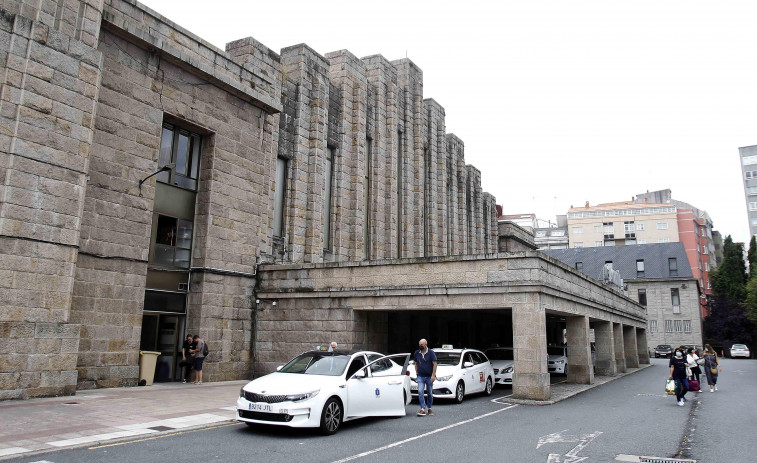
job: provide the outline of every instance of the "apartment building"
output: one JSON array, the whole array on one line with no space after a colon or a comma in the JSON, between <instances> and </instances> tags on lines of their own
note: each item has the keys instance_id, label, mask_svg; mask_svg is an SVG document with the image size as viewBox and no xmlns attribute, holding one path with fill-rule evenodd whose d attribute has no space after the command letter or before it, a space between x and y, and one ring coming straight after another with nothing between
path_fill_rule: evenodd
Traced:
<instances>
[{"instance_id":1,"label":"apartment building","mask_svg":"<svg viewBox=\"0 0 757 463\"><path fill-rule=\"evenodd\" d=\"M570 246L574 248L615 246L635 244L644 244L677 242L679 232L675 206L668 204L656 204L652 203L636 204L632 201L591 205L587 202L584 207L571 207L567 215L569 240Z\"/></svg>"}]
</instances>

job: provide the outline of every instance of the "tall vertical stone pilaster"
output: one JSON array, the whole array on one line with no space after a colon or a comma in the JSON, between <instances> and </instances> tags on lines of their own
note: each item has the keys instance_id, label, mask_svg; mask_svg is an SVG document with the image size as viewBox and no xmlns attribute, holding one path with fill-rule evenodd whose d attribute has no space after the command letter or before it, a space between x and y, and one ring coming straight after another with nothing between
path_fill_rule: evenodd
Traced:
<instances>
[{"instance_id":1,"label":"tall vertical stone pilaster","mask_svg":"<svg viewBox=\"0 0 757 463\"><path fill-rule=\"evenodd\" d=\"M523 303L513 304L512 312L513 322L514 367L513 396L517 398L539 400L548 400L550 396L550 379L547 362L547 339L544 327L546 323L546 314L544 309L539 303L539 295L535 293L527 294L528 300Z\"/></svg>"},{"instance_id":2,"label":"tall vertical stone pilaster","mask_svg":"<svg viewBox=\"0 0 757 463\"><path fill-rule=\"evenodd\" d=\"M567 335L568 339L567 346L568 370L567 374L569 383L590 384L594 382L594 373L591 361L591 350L589 336L589 319L585 316L573 316L567 318Z\"/></svg>"},{"instance_id":3,"label":"tall vertical stone pilaster","mask_svg":"<svg viewBox=\"0 0 757 463\"><path fill-rule=\"evenodd\" d=\"M620 323L613 323L613 333L614 339L615 359L617 372L622 373L626 372L626 358L624 338L624 326Z\"/></svg>"},{"instance_id":4,"label":"tall vertical stone pilaster","mask_svg":"<svg viewBox=\"0 0 757 463\"><path fill-rule=\"evenodd\" d=\"M0 295L6 305L0 313L0 331L7 348L0 356L0 398L21 398L74 393L76 385L76 364L80 326L70 320L72 293L92 141L94 120L100 85L102 58L96 47L100 31L103 2L98 0L76 1L42 2L5 1L0 8L0 161L0 258L3 264L0 274Z\"/></svg>"},{"instance_id":5,"label":"tall vertical stone pilaster","mask_svg":"<svg viewBox=\"0 0 757 463\"><path fill-rule=\"evenodd\" d=\"M615 350L615 340L613 332L614 323L607 321L596 321L594 324L596 350L595 374L606 376L615 376L617 373L617 368Z\"/></svg>"},{"instance_id":6,"label":"tall vertical stone pilaster","mask_svg":"<svg viewBox=\"0 0 757 463\"><path fill-rule=\"evenodd\" d=\"M398 225L397 182L397 155L401 134L404 129L399 111L401 92L398 84L396 67L380 54L362 58L366 67L368 82L375 90L375 100L373 104L373 130L370 135L373 142L375 160L376 198L377 213L375 217L376 225L375 243L376 251L374 259L399 258L397 236Z\"/></svg>"},{"instance_id":7,"label":"tall vertical stone pilaster","mask_svg":"<svg viewBox=\"0 0 757 463\"><path fill-rule=\"evenodd\" d=\"M290 190L292 199L290 203L292 214L298 220L292 220L287 233L291 261L322 262L324 257L323 215L325 194L324 167L327 148L328 112L329 98L328 61L306 45L302 44L283 49L281 53L282 71L293 84L288 91L296 94L286 96L293 99L295 113L292 128L293 138L291 148L293 152L287 155L292 159Z\"/></svg>"},{"instance_id":8,"label":"tall vertical stone pilaster","mask_svg":"<svg viewBox=\"0 0 757 463\"><path fill-rule=\"evenodd\" d=\"M426 182L425 213L427 224L427 250L429 256L446 255L448 244L446 235L448 220L448 206L450 198L446 172L446 159L447 155L445 131L445 112L443 107L433 99L425 99L424 104L426 115L426 133L427 137L426 154Z\"/></svg>"},{"instance_id":9,"label":"tall vertical stone pilaster","mask_svg":"<svg viewBox=\"0 0 757 463\"><path fill-rule=\"evenodd\" d=\"M334 126L335 143L339 148L338 163L335 164L335 189L334 219L341 225L333 231L333 248L336 259L349 261L362 260L366 256L364 239L366 226L371 226L366 221L371 215L365 213L366 207L373 211L367 201L372 203L373 193L367 189L368 183L366 176L369 169L366 165L367 145L367 123L368 87L365 64L346 50L325 54L330 65L328 74L330 82L339 98L330 95L332 102L336 101L339 105L338 111L329 111L329 127Z\"/></svg>"},{"instance_id":10,"label":"tall vertical stone pilaster","mask_svg":"<svg viewBox=\"0 0 757 463\"><path fill-rule=\"evenodd\" d=\"M623 337L625 353L626 368L639 368L639 360L637 348L636 328L633 326L623 326Z\"/></svg>"}]
</instances>

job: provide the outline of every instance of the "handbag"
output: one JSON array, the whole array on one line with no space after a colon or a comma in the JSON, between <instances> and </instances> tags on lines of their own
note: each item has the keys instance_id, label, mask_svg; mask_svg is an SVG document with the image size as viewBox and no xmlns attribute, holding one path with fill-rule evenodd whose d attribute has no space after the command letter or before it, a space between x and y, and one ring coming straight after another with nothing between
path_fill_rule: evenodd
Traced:
<instances>
[{"instance_id":1,"label":"handbag","mask_svg":"<svg viewBox=\"0 0 757 463\"><path fill-rule=\"evenodd\" d=\"M675 380L671 378L666 381L666 385L665 390L666 394L670 395L674 395L676 394L675 389L676 391L676 382Z\"/></svg>"},{"instance_id":2,"label":"handbag","mask_svg":"<svg viewBox=\"0 0 757 463\"><path fill-rule=\"evenodd\" d=\"M696 363L699 365L703 365L705 364L705 360L704 358L701 358L697 359Z\"/></svg>"},{"instance_id":3,"label":"handbag","mask_svg":"<svg viewBox=\"0 0 757 463\"><path fill-rule=\"evenodd\" d=\"M710 368L710 370L711 374L716 375L718 374L718 370L715 366L715 368Z\"/></svg>"},{"instance_id":4,"label":"handbag","mask_svg":"<svg viewBox=\"0 0 757 463\"><path fill-rule=\"evenodd\" d=\"M686 376L687 378L692 376L692 372L690 367L688 366L686 366Z\"/></svg>"},{"instance_id":5,"label":"handbag","mask_svg":"<svg viewBox=\"0 0 757 463\"><path fill-rule=\"evenodd\" d=\"M696 380L691 379L690 381L689 379L689 391L695 392L700 390L700 382Z\"/></svg>"}]
</instances>

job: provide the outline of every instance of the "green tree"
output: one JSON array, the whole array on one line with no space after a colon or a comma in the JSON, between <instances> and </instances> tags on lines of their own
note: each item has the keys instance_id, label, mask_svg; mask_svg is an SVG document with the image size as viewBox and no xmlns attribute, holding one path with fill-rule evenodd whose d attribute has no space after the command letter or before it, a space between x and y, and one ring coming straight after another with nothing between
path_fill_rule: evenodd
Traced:
<instances>
[{"instance_id":1,"label":"green tree","mask_svg":"<svg viewBox=\"0 0 757 463\"><path fill-rule=\"evenodd\" d=\"M715 345L720 345L727 350L731 344L738 342L751 343L754 330L754 326L747 316L748 311L747 292L747 277L743 244L733 242L731 236L727 236L724 242L723 250L724 254L722 264L711 275L711 280L713 287L713 297L711 314L705 319L705 330L708 342ZM749 288L754 289L754 295L749 297L749 301L754 302L757 308L757 275ZM754 270L757 274L757 262ZM757 254L757 243L755 247Z\"/></svg>"},{"instance_id":2,"label":"green tree","mask_svg":"<svg viewBox=\"0 0 757 463\"><path fill-rule=\"evenodd\" d=\"M755 324L757 324L757 275L752 274L749 279L747 284L746 291L746 301L745 305L746 307L747 317Z\"/></svg>"},{"instance_id":3,"label":"green tree","mask_svg":"<svg viewBox=\"0 0 757 463\"><path fill-rule=\"evenodd\" d=\"M713 287L713 297L716 299L725 298L732 302L739 303L743 302L746 296L746 284L747 280L746 267L743 257L744 251L742 243L734 243L730 235L725 238L723 249L724 256L721 264L715 271L711 273L711 280Z\"/></svg>"},{"instance_id":4,"label":"green tree","mask_svg":"<svg viewBox=\"0 0 757 463\"><path fill-rule=\"evenodd\" d=\"M750 278L756 274L757 274L757 240L754 235L751 238L749 245L748 252L747 257L748 255L749 271L749 276Z\"/></svg>"}]
</instances>

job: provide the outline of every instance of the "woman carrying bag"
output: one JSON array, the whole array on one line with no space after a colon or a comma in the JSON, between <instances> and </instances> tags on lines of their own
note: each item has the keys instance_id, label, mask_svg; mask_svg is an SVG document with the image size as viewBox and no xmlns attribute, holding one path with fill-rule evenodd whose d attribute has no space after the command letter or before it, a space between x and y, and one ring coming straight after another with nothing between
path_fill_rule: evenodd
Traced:
<instances>
[{"instance_id":1,"label":"woman carrying bag","mask_svg":"<svg viewBox=\"0 0 757 463\"><path fill-rule=\"evenodd\" d=\"M693 348L687 348L687 354L686 359L691 372L691 376L689 378L689 390L693 392L703 392L700 387L700 378L701 370L698 364L699 357L698 357Z\"/></svg>"},{"instance_id":2,"label":"woman carrying bag","mask_svg":"<svg viewBox=\"0 0 757 463\"><path fill-rule=\"evenodd\" d=\"M704 369L707 379L708 384L710 388L710 392L712 393L717 390L717 381L719 372L722 372L722 367L720 364L718 356L709 344L706 344L703 354L704 361Z\"/></svg>"}]
</instances>

